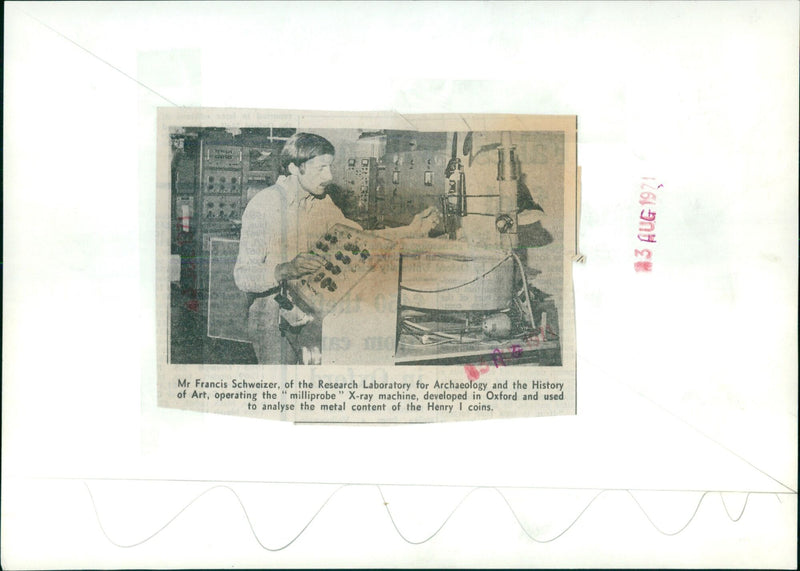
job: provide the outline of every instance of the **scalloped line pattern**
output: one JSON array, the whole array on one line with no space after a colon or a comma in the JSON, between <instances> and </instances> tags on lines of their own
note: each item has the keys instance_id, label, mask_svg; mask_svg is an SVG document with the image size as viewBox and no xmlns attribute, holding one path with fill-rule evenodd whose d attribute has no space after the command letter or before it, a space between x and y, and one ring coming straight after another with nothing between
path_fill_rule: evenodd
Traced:
<instances>
[{"instance_id":1,"label":"scalloped line pattern","mask_svg":"<svg viewBox=\"0 0 800 571\"><path fill-rule=\"evenodd\" d=\"M263 542L256 532L247 509L238 493L230 486L223 484L213 485L196 496L164 523L140 540L126 544L115 541L108 533L104 526L93 494L88 484L84 482L93 507L98 524L103 534L112 545L121 548L134 548L151 540L174 522L190 507L213 491L220 489L229 492L238 504L255 540L262 549L272 552L282 551L291 546L308 528L328 504L343 488L353 486L366 487L362 484L343 484L337 487L321 504L305 525L285 544L275 547L271 547ZM577 514L567 526L553 537L545 538L537 537L530 533L507 498L499 488L491 487L474 487L466 493L432 534L425 538L417 541L411 539L399 527L389 507L380 485L369 485L377 490L392 525L399 536L408 544L419 545L429 542L442 530L459 509L475 491L485 489L493 490L501 499L521 529L529 539L537 543L549 543L558 539L568 532L580 519L600 496L608 492L621 490L600 489ZM654 529L659 533L666 536L675 536L684 531L695 518L705 498L711 494L718 494L727 516L733 522L738 522L745 513L751 492L747 492L742 508L737 517L731 514L722 492L704 491L690 516L683 525L672 531L668 531L659 527L630 490L624 490L633 501Z\"/></svg>"}]
</instances>

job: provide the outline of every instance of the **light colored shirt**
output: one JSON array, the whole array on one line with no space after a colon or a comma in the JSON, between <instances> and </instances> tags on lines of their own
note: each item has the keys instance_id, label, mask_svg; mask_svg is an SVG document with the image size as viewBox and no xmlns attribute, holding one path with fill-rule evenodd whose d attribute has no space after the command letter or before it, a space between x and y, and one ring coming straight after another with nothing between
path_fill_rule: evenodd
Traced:
<instances>
[{"instance_id":1,"label":"light colored shirt","mask_svg":"<svg viewBox=\"0 0 800 571\"><path fill-rule=\"evenodd\" d=\"M290 261L298 254L312 250L316 242L333 224L340 223L358 229L362 229L357 223L346 218L341 211L327 195L322 198L318 198L304 190L294 176L281 176L276 184L261 191L252 198L243 214L239 252L234 270L235 283L241 291L259 293L277 286L274 273L276 265Z\"/></svg>"}]
</instances>

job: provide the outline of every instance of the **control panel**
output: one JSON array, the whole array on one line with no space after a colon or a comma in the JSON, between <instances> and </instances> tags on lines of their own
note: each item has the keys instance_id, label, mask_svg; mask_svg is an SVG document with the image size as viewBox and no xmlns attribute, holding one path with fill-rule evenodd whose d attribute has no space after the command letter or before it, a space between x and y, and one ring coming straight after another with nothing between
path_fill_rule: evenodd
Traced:
<instances>
[{"instance_id":1,"label":"control panel","mask_svg":"<svg viewBox=\"0 0 800 571\"><path fill-rule=\"evenodd\" d=\"M274 184L277 180L280 170L279 154L282 147L282 142L277 142L270 145L266 145L257 148L253 147L245 148L245 159L243 178L244 189L243 196L246 202L259 191Z\"/></svg>"},{"instance_id":2,"label":"control panel","mask_svg":"<svg viewBox=\"0 0 800 571\"><path fill-rule=\"evenodd\" d=\"M241 193L241 170L225 169L207 169L205 173L204 188L206 193L236 195Z\"/></svg>"},{"instance_id":3,"label":"control panel","mask_svg":"<svg viewBox=\"0 0 800 571\"><path fill-rule=\"evenodd\" d=\"M377 202L377 216L390 225L404 225L410 223L415 214L430 206L439 207L439 197L446 191L446 181L443 174L448 159L445 152L424 151L409 151L387 154L379 165L377 185L382 191L384 199Z\"/></svg>"},{"instance_id":4,"label":"control panel","mask_svg":"<svg viewBox=\"0 0 800 571\"><path fill-rule=\"evenodd\" d=\"M243 210L242 199L242 192L244 157L242 147L218 145L207 145L204 149L202 165L202 175L201 186L202 198L200 215L204 221L223 221L240 219Z\"/></svg>"},{"instance_id":5,"label":"control panel","mask_svg":"<svg viewBox=\"0 0 800 571\"><path fill-rule=\"evenodd\" d=\"M242 148L238 146L222 145L206 145L203 159L205 167L209 169L241 169L243 154Z\"/></svg>"},{"instance_id":6,"label":"control panel","mask_svg":"<svg viewBox=\"0 0 800 571\"><path fill-rule=\"evenodd\" d=\"M354 198L355 208L354 217L361 222L374 219L376 215L377 163L376 158L349 158L345 172L344 186L348 195Z\"/></svg>"},{"instance_id":7,"label":"control panel","mask_svg":"<svg viewBox=\"0 0 800 571\"><path fill-rule=\"evenodd\" d=\"M207 301L211 280L210 253L213 239L235 240L239 238L243 211L252 196L276 182L280 168L279 155L286 139L293 134L294 130L249 129L238 134L218 128L187 128L180 134L171 135L173 148L172 163L172 253L181 255L182 275L181 287L183 295L192 298L197 312L203 315L210 306Z\"/></svg>"},{"instance_id":8,"label":"control panel","mask_svg":"<svg viewBox=\"0 0 800 571\"><path fill-rule=\"evenodd\" d=\"M304 303L312 311L323 314L328 312L362 279L373 270L386 252L394 247L395 242L337 223L321 236L315 244L312 252L325 260L325 266L317 272L289 282L293 298Z\"/></svg>"},{"instance_id":9,"label":"control panel","mask_svg":"<svg viewBox=\"0 0 800 571\"><path fill-rule=\"evenodd\" d=\"M205 194L203 201L202 216L206 219L228 220L233 219L240 219L242 211L241 204L241 199L240 195L232 196L221 195L217 196Z\"/></svg>"}]
</instances>

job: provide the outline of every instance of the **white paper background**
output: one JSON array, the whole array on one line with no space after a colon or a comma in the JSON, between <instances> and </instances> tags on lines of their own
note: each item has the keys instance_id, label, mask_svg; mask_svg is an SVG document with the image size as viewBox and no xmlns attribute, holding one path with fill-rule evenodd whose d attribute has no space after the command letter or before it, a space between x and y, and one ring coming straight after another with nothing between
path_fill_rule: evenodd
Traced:
<instances>
[{"instance_id":1,"label":"white paper background","mask_svg":"<svg viewBox=\"0 0 800 571\"><path fill-rule=\"evenodd\" d=\"M797 307L798 6L794 3L482 3L134 3L5 4L4 158L3 567L384 565L533 566L796 566ZM169 101L186 106L429 112L488 112L578 115L583 201L580 247L588 262L575 268L579 378L577 417L387 428L294 426L155 408L154 316L155 190L155 113ZM338 491L294 545L277 554L261 550L229 489L212 489L152 540L128 549L116 547L102 534L85 483L88 479L103 527L118 544L145 539L216 481L359 483ZM336 487L239 484L230 484L250 514L255 535L270 546L287 542ZM658 195L654 274L634 274L633 265L640 176L656 176L667 188ZM705 491L754 492L740 521L732 523L715 493L705 497L687 530L670 538L649 524L625 490L692 490L651 496L648 513L664 532L681 528ZM453 512L438 536L420 546L406 544L387 518L386 499L408 540L425 539ZM559 540L540 545L522 533L547 538L564 529L598 491L607 489ZM383 499L372 484L438 484L441 488L387 487ZM111 482L97 478L203 480L207 482ZM524 486L519 489L479 489L452 511L472 486ZM745 495L729 494L729 514L738 515ZM580 488L538 495L541 487Z\"/></svg>"}]
</instances>

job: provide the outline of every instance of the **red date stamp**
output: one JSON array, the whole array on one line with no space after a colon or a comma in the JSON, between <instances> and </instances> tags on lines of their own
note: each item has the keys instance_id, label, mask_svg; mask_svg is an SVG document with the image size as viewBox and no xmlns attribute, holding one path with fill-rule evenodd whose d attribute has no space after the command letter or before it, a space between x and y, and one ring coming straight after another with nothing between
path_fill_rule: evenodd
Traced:
<instances>
[{"instance_id":1,"label":"red date stamp","mask_svg":"<svg viewBox=\"0 0 800 571\"><path fill-rule=\"evenodd\" d=\"M637 240L647 243L648 247L640 249L634 249L634 271L639 272L651 272L653 267L653 253L656 236L655 228L656 220L656 192L660 192L664 185L659 183L652 177L642 177L639 187L639 204L642 208L639 216Z\"/></svg>"}]
</instances>

